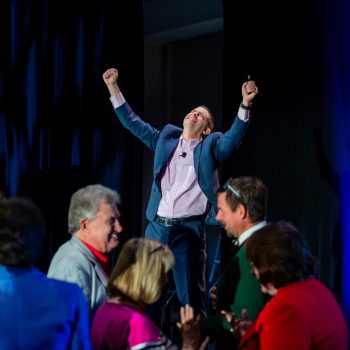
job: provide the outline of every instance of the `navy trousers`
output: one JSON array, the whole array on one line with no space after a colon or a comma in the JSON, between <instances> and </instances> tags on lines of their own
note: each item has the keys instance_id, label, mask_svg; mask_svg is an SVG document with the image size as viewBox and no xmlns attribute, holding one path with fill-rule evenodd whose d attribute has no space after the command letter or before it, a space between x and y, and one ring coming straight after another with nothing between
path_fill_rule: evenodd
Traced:
<instances>
[{"instance_id":1,"label":"navy trousers","mask_svg":"<svg viewBox=\"0 0 350 350\"><path fill-rule=\"evenodd\" d=\"M157 222L151 222L147 225L145 233L146 238L156 240L169 246L175 257L175 265L173 269L173 275L177 294L180 305L190 304L203 318L207 315L206 308L206 295L205 276L206 254L206 243L204 227L204 219L196 220L177 225L168 226Z\"/></svg>"}]
</instances>

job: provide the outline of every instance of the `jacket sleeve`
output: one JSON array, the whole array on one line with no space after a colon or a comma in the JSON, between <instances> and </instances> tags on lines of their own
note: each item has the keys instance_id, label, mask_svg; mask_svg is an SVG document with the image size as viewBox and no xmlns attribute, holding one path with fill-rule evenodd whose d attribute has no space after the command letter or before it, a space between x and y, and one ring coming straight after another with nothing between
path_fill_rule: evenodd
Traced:
<instances>
[{"instance_id":1,"label":"jacket sleeve","mask_svg":"<svg viewBox=\"0 0 350 350\"><path fill-rule=\"evenodd\" d=\"M76 323L73 329L71 349L74 350L88 350L92 349L90 338L90 326L88 308L82 292L80 289L77 289L76 298L76 304L75 319Z\"/></svg>"},{"instance_id":2,"label":"jacket sleeve","mask_svg":"<svg viewBox=\"0 0 350 350\"><path fill-rule=\"evenodd\" d=\"M118 107L114 110L116 114L124 128L128 130L135 136L143 142L150 150L154 152L160 135L160 131L153 127L149 124L145 122L137 115L133 111L126 102L124 104Z\"/></svg>"},{"instance_id":3,"label":"jacket sleeve","mask_svg":"<svg viewBox=\"0 0 350 350\"><path fill-rule=\"evenodd\" d=\"M219 137L217 138L213 148L214 155L219 162L222 162L228 158L232 153L236 149L240 146L244 137L249 124L249 122L245 122L241 120L237 115L233 123L228 131L227 131Z\"/></svg>"},{"instance_id":4,"label":"jacket sleeve","mask_svg":"<svg viewBox=\"0 0 350 350\"><path fill-rule=\"evenodd\" d=\"M82 289L87 303L90 304L91 302L91 273L90 273L82 268L81 269L81 265L77 264L73 261L65 261L64 263L52 264L51 265L48 272L48 277L56 279L73 283L77 285Z\"/></svg>"},{"instance_id":5,"label":"jacket sleeve","mask_svg":"<svg viewBox=\"0 0 350 350\"><path fill-rule=\"evenodd\" d=\"M311 346L311 341L309 327L310 327L304 317L300 314L296 308L291 305L285 304L279 304L264 315L265 316L263 322L265 326L261 328L261 323L257 324L259 333L260 347L261 350L275 350L279 349L290 350L308 350Z\"/></svg>"}]
</instances>

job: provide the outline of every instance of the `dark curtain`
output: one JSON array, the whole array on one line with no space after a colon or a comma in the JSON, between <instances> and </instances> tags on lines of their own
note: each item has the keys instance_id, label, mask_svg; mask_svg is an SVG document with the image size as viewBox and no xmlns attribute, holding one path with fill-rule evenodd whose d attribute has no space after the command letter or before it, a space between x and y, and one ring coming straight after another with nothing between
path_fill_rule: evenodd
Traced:
<instances>
[{"instance_id":1,"label":"dark curtain","mask_svg":"<svg viewBox=\"0 0 350 350\"><path fill-rule=\"evenodd\" d=\"M120 72L120 85L127 91L126 96L137 111L143 110L143 4L142 0L114 1L109 0L93 2L54 0L23 1L9 0L0 3L0 168L0 189L8 196L24 196L32 198L45 214L48 232L41 267L45 271L53 254L61 243L70 238L67 232L67 215L70 196L78 189L89 184L100 183L118 191L122 198L121 212L124 228L124 239L140 233L141 208L140 193L132 189L142 181L142 171L135 171L133 165L141 162L140 145L130 138L125 138L125 133L116 118L109 100L109 94L102 80L102 74L107 68L116 67Z\"/></svg>"},{"instance_id":2,"label":"dark curtain","mask_svg":"<svg viewBox=\"0 0 350 350\"><path fill-rule=\"evenodd\" d=\"M338 265L337 276L340 299L350 329L350 209L350 29L349 25L350 15L350 2L345 0L324 0L324 70L324 110L325 128L328 134L328 139L331 145L329 153L328 180L339 203L339 215L337 226L338 238L335 243Z\"/></svg>"},{"instance_id":3,"label":"dark curtain","mask_svg":"<svg viewBox=\"0 0 350 350\"><path fill-rule=\"evenodd\" d=\"M232 105L233 88L247 79L248 74L257 81L260 91L254 105L252 122L240 152L224 165L223 178L248 174L260 176L270 188L268 216L269 221L284 219L293 222L306 236L313 252L319 261L318 277L333 291L340 303L346 302L343 310L349 314L349 261L343 261L349 250L349 212L349 177L343 179L343 186L336 175L338 169L349 175L349 114L349 54L350 46L348 22L349 18L349 4L345 1L306 1L298 0L279 2L273 0L261 2L253 0L248 2L223 1L224 9L224 109L228 112ZM341 212L344 223L340 228ZM344 244L348 249L345 255ZM335 168L337 158L339 166ZM344 187L339 192L339 185Z\"/></svg>"}]
</instances>

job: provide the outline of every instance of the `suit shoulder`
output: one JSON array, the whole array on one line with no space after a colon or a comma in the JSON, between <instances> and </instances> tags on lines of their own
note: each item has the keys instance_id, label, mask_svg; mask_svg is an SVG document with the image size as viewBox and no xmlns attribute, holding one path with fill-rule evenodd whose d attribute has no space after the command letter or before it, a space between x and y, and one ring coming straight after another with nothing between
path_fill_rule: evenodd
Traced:
<instances>
[{"instance_id":1,"label":"suit shoulder","mask_svg":"<svg viewBox=\"0 0 350 350\"><path fill-rule=\"evenodd\" d=\"M50 264L48 274L49 277L59 277L59 278L80 272L80 274L90 274L94 267L93 263L89 259L84 253L82 249L68 241L61 246L57 251L53 257Z\"/></svg>"},{"instance_id":2,"label":"suit shoulder","mask_svg":"<svg viewBox=\"0 0 350 350\"><path fill-rule=\"evenodd\" d=\"M204 142L211 142L217 140L217 139L222 137L223 135L223 133L218 131L214 131L216 132L212 132L209 134L204 138Z\"/></svg>"},{"instance_id":3,"label":"suit shoulder","mask_svg":"<svg viewBox=\"0 0 350 350\"><path fill-rule=\"evenodd\" d=\"M172 124L169 124L169 123L165 125L164 126L161 131L162 132L181 132L182 134L183 130L183 129L179 127Z\"/></svg>"},{"instance_id":4,"label":"suit shoulder","mask_svg":"<svg viewBox=\"0 0 350 350\"><path fill-rule=\"evenodd\" d=\"M71 239L63 244L59 247L54 255L54 258L58 257L71 260L80 260L84 255L85 257L84 250L84 246L81 245L84 243L79 243ZM86 250L88 249L87 247Z\"/></svg>"},{"instance_id":5,"label":"suit shoulder","mask_svg":"<svg viewBox=\"0 0 350 350\"><path fill-rule=\"evenodd\" d=\"M211 133L207 136L212 135L215 137L219 137L223 136L223 133L219 131L215 131Z\"/></svg>"}]
</instances>

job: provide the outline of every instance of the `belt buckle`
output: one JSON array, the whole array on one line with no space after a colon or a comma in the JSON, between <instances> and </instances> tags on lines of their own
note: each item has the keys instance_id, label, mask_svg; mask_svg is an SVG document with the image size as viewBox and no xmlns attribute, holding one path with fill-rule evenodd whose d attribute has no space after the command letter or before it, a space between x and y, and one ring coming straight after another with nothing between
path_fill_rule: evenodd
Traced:
<instances>
[{"instance_id":1,"label":"belt buckle","mask_svg":"<svg viewBox=\"0 0 350 350\"><path fill-rule=\"evenodd\" d=\"M167 228L168 227L172 226L172 219L166 218L162 219L164 220L164 224Z\"/></svg>"}]
</instances>

